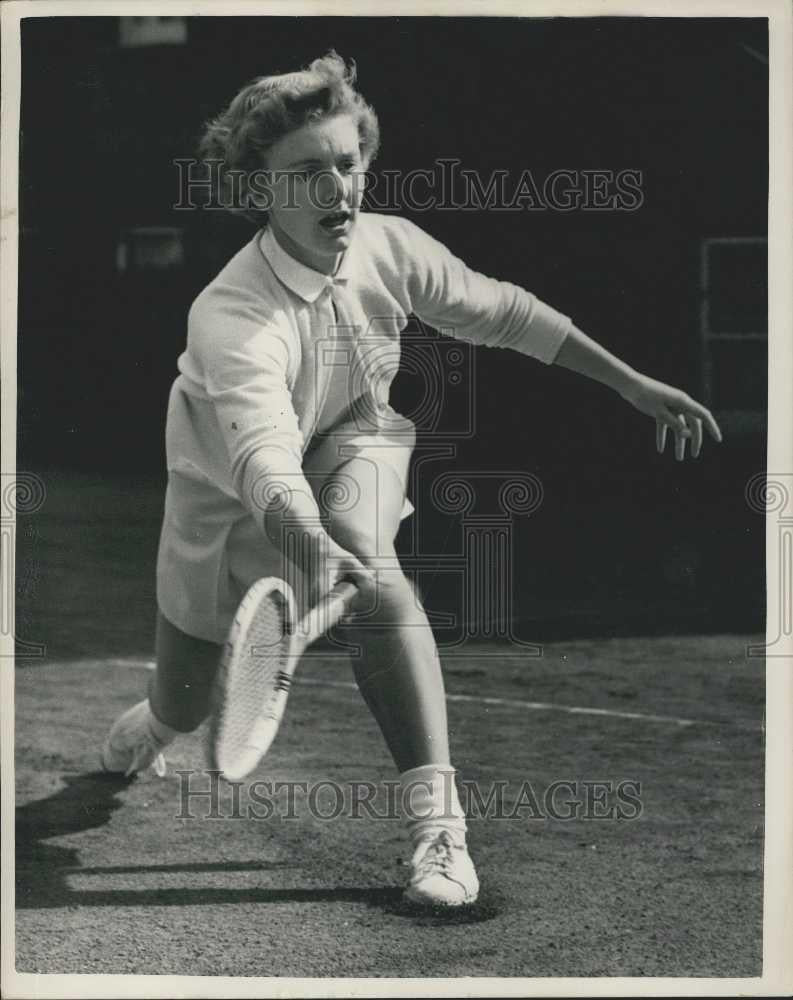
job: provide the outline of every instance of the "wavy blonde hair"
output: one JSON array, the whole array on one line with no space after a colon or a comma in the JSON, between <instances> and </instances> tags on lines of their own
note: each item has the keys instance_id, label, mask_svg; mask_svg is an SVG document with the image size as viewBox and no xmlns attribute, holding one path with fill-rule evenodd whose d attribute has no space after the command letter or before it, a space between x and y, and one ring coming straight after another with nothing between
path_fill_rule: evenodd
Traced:
<instances>
[{"instance_id":1,"label":"wavy blonde hair","mask_svg":"<svg viewBox=\"0 0 793 1000\"><path fill-rule=\"evenodd\" d=\"M361 158L367 167L377 154L380 137L378 120L374 111L355 88L356 70L354 60L349 65L332 49L325 56L312 61L306 70L257 78L242 89L220 115L207 123L199 148L200 159L218 164L212 172L216 198L231 212L243 215L260 226L267 221L267 212L250 206L247 178L253 173L266 169L268 152L275 143L289 133L307 124L342 114L350 114L355 120L359 131ZM235 204L232 194L242 195Z\"/></svg>"}]
</instances>

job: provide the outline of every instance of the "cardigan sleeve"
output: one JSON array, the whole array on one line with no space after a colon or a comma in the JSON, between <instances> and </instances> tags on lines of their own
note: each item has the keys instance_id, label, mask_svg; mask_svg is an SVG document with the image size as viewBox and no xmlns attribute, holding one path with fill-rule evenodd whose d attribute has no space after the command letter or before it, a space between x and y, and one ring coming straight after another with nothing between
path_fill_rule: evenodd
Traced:
<instances>
[{"instance_id":1,"label":"cardigan sleeve","mask_svg":"<svg viewBox=\"0 0 793 1000\"><path fill-rule=\"evenodd\" d=\"M553 362L572 325L571 320L527 291L511 283L488 277L471 269L444 246L408 220L400 219L404 237L397 250L406 257L404 263L411 309L418 317L436 328L442 328L452 336L490 347L509 348L548 364Z\"/></svg>"},{"instance_id":2,"label":"cardigan sleeve","mask_svg":"<svg viewBox=\"0 0 793 1000\"><path fill-rule=\"evenodd\" d=\"M296 490L314 497L301 469L303 439L288 383L290 351L288 329L275 318L263 320L257 310L244 302L230 302L221 309L192 309L189 320L189 340L203 370L205 392L213 404L230 459L232 485L242 502L260 524L262 515L276 496L284 491Z\"/></svg>"}]
</instances>

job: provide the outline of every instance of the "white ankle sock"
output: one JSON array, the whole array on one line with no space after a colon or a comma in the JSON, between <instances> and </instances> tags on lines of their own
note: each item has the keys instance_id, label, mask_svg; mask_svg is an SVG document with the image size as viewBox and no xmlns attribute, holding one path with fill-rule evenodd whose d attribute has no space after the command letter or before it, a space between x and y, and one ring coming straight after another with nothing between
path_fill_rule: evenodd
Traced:
<instances>
[{"instance_id":1,"label":"white ankle sock","mask_svg":"<svg viewBox=\"0 0 793 1000\"><path fill-rule=\"evenodd\" d=\"M400 776L402 788L402 809L409 833L414 844L425 835L447 829L457 842L464 844L466 835L466 821L459 799L455 783L455 769L450 765L428 764L405 771Z\"/></svg>"}]
</instances>

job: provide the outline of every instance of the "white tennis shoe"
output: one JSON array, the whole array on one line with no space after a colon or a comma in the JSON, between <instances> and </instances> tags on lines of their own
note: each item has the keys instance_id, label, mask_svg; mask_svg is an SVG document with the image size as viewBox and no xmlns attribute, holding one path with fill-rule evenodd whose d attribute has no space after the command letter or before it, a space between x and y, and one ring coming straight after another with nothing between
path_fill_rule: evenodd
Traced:
<instances>
[{"instance_id":1,"label":"white tennis shoe","mask_svg":"<svg viewBox=\"0 0 793 1000\"><path fill-rule=\"evenodd\" d=\"M101 760L103 769L109 772L122 773L127 777L152 765L159 777L163 777L166 772L166 766L162 751L173 739L160 739L152 729L153 718L147 698L121 715L112 726L102 751Z\"/></svg>"},{"instance_id":2,"label":"white tennis shoe","mask_svg":"<svg viewBox=\"0 0 793 1000\"><path fill-rule=\"evenodd\" d=\"M474 903L478 895L479 883L473 863L464 843L455 840L447 830L442 830L418 840L411 862L411 872L409 884L404 895L410 902L423 905L454 907Z\"/></svg>"}]
</instances>

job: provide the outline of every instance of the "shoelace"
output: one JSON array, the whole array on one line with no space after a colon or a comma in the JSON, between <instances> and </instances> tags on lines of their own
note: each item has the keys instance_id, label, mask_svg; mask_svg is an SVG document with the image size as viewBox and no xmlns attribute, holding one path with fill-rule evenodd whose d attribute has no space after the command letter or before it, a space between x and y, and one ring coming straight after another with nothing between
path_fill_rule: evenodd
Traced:
<instances>
[{"instance_id":1,"label":"shoelace","mask_svg":"<svg viewBox=\"0 0 793 1000\"><path fill-rule=\"evenodd\" d=\"M414 882L435 874L450 875L453 865L453 854L454 844L448 833L443 831L435 838L417 864Z\"/></svg>"}]
</instances>

